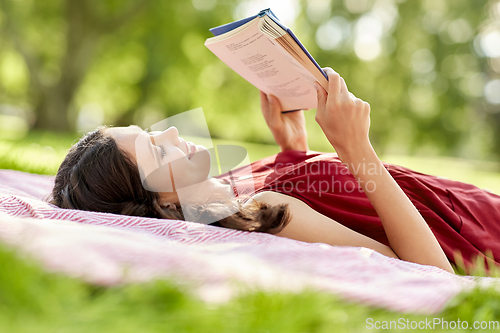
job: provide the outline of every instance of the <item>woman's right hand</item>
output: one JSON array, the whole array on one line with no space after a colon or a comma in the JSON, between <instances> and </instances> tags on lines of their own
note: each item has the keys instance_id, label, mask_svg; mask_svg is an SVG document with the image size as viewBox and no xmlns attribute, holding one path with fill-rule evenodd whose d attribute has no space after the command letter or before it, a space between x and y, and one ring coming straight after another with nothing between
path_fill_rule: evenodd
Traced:
<instances>
[{"instance_id":1,"label":"woman's right hand","mask_svg":"<svg viewBox=\"0 0 500 333\"><path fill-rule=\"evenodd\" d=\"M368 135L370 123L370 108L369 104L356 97L349 92L343 79L329 67L325 71L329 79L328 92L318 85L318 103L316 119L330 142L336 150L342 162L346 164L353 176L361 187L375 209L382 223L391 248L400 259L426 265L433 265L453 273L453 270L442 248L424 219L379 159L370 143Z\"/></svg>"},{"instance_id":2,"label":"woman's right hand","mask_svg":"<svg viewBox=\"0 0 500 333\"><path fill-rule=\"evenodd\" d=\"M342 158L347 156L359 149L371 146L368 135L370 124L370 105L349 92L343 78L331 68L323 68L329 79L328 91L325 91L319 84L315 84L317 90L318 102L316 117L315 118L329 141L335 149L341 159L345 162Z\"/></svg>"}]
</instances>

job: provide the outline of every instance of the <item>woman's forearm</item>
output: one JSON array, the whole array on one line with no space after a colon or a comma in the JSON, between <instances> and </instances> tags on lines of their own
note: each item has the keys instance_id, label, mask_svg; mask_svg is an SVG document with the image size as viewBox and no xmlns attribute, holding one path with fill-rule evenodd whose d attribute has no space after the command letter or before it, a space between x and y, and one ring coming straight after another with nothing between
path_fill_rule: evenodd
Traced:
<instances>
[{"instance_id":1,"label":"woman's forearm","mask_svg":"<svg viewBox=\"0 0 500 333\"><path fill-rule=\"evenodd\" d=\"M281 151L294 150L304 151L308 151L309 149L307 142L307 139L301 138L297 138L297 139L291 142L287 145L280 145L280 147Z\"/></svg>"},{"instance_id":2,"label":"woman's forearm","mask_svg":"<svg viewBox=\"0 0 500 333\"><path fill-rule=\"evenodd\" d=\"M372 204L380 218L391 246L394 251L401 259L421 264L434 265L450 272L454 272L442 249L426 222L412 203L383 165L371 145L368 143L349 152L341 152L343 161L348 167L351 173L355 177Z\"/></svg>"},{"instance_id":3,"label":"woman's forearm","mask_svg":"<svg viewBox=\"0 0 500 333\"><path fill-rule=\"evenodd\" d=\"M406 195L384 167L378 158L369 141L370 113L370 105L350 93L343 78L330 68L324 68L330 81L327 92L319 84L315 84L318 92L318 104L316 119L328 139L337 152L343 163L347 164L348 168L357 180L374 207L381 220L392 249L401 259L418 263L437 266L453 273L453 271L442 249L425 221Z\"/></svg>"}]
</instances>

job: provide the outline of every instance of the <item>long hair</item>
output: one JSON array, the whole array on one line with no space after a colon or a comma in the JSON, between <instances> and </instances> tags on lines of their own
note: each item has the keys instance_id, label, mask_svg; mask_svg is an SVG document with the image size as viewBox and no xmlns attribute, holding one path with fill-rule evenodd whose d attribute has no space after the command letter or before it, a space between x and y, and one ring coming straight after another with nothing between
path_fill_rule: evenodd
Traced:
<instances>
[{"instance_id":1,"label":"long hair","mask_svg":"<svg viewBox=\"0 0 500 333\"><path fill-rule=\"evenodd\" d=\"M106 127L99 127L98 129L85 135L80 141L71 148L58 170L50 202L61 208L101 212L144 217L185 220L181 207L174 209L162 206L159 193L146 190L143 186L137 165L120 149L113 138L105 134ZM221 226L228 228L240 230L265 232L275 234L282 230L290 222L290 214L287 204L273 206L262 202L253 201L244 207L233 201L240 208L237 212L218 221ZM214 203L203 206L208 215L224 208L222 203Z\"/></svg>"}]
</instances>

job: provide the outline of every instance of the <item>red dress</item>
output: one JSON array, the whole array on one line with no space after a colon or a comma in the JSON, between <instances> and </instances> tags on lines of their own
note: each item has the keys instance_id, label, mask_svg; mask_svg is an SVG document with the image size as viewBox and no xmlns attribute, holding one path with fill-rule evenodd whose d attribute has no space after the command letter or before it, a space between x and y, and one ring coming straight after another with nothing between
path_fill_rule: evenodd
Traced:
<instances>
[{"instance_id":1,"label":"red dress","mask_svg":"<svg viewBox=\"0 0 500 333\"><path fill-rule=\"evenodd\" d=\"M351 229L389 246L384 229L376 212L366 195L345 165L341 163L336 154L314 152L288 151L262 159L251 164L252 178L248 174L248 169L235 170L232 174L239 195L249 195L264 191L273 191L296 197L320 213L329 217ZM484 259L489 249L498 264L500 256L500 196L480 189L473 185L416 172L404 167L383 163L385 167L420 212L439 242L449 260L456 264L454 253L460 252L467 267L472 266L478 256ZM368 172L376 172L375 168L365 167ZM367 184L367 190L375 184ZM227 174L220 177L228 179Z\"/></svg>"}]
</instances>

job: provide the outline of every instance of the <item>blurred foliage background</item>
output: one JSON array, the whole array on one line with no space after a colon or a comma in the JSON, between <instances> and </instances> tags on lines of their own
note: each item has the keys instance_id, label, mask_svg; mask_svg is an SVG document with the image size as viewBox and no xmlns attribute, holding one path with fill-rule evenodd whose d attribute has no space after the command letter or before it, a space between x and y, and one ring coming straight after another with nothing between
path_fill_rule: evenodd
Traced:
<instances>
[{"instance_id":1,"label":"blurred foliage background","mask_svg":"<svg viewBox=\"0 0 500 333\"><path fill-rule=\"evenodd\" d=\"M0 0L0 137L23 137L32 129L66 132L86 131L100 124L121 125L138 124L146 127L169 116L202 106L213 138L269 143L274 141L260 114L258 90L236 74L204 47L204 40L210 36L209 28L255 14L261 9L270 7L281 20L292 29L321 65L332 67L345 78L350 90L372 105L371 140L380 154L440 155L500 161L500 63L500 1L496 0L308 0L253 1L221 0L43 0ZM311 150L332 150L314 120L314 110L307 111Z\"/></svg>"}]
</instances>

